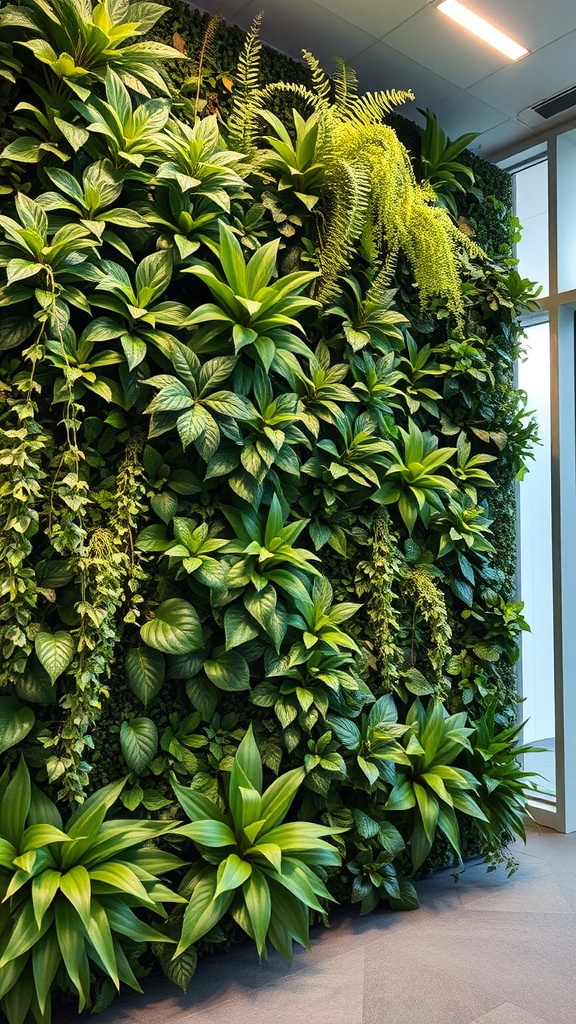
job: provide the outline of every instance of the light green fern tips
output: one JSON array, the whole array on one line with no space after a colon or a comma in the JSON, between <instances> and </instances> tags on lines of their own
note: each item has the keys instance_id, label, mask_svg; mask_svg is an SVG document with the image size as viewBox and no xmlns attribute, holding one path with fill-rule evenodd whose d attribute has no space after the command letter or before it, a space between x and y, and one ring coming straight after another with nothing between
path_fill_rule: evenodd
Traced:
<instances>
[{"instance_id":1,"label":"light green fern tips","mask_svg":"<svg viewBox=\"0 0 576 1024\"><path fill-rule=\"evenodd\" d=\"M260 48L258 34L260 15L249 32L240 60L232 111L228 124L230 141L239 149L251 155L255 153L261 114L267 101L277 92L289 93L312 108L318 117L318 132L310 164L323 169L314 209L318 227L319 248L317 254L321 275L316 296L323 302L331 300L339 289L339 278L348 270L352 249L360 240L366 257L376 266L378 279L385 284L392 279L401 252L410 264L423 306L436 298L444 301L458 323L462 321L463 309L459 272L462 255L477 256L481 250L461 233L449 215L439 204L431 186L417 183L410 156L393 129L382 121L396 106L414 98L413 92L389 90L358 95L358 82L354 71L338 58L332 81L326 74L317 59L307 51L302 52L310 70L311 88L292 82L277 82L262 88L258 87Z\"/></svg>"}]
</instances>

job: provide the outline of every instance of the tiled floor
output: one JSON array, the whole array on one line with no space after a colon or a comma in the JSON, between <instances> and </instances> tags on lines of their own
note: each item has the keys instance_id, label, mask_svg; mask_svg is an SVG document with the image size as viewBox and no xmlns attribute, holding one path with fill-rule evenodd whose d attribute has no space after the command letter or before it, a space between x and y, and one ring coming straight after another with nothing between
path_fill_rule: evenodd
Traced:
<instances>
[{"instance_id":1,"label":"tiled floor","mask_svg":"<svg viewBox=\"0 0 576 1024\"><path fill-rule=\"evenodd\" d=\"M509 881L502 871L487 875L483 865L474 864L456 882L449 871L418 884L422 907L416 912L397 914L381 911L362 919L346 908L336 911L331 929L314 929L312 952L298 951L291 966L274 953L262 967L250 943L201 963L186 997L163 979L149 979L145 997L127 996L98 1016L98 1024L367 1024L576 1024L576 834L565 836L546 830L531 830L527 847L515 847L520 869Z\"/></svg>"}]
</instances>

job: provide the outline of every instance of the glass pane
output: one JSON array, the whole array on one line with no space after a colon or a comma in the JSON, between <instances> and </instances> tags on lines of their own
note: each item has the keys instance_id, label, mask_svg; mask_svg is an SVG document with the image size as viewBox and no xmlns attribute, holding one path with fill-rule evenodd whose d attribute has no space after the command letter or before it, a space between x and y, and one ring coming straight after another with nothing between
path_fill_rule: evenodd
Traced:
<instances>
[{"instance_id":1,"label":"glass pane","mask_svg":"<svg viewBox=\"0 0 576 1024\"><path fill-rule=\"evenodd\" d=\"M545 160L515 173L516 215L519 219L523 229L521 241L517 244L518 269L522 277L527 278L542 285L542 295L547 295L549 291L548 264L548 164Z\"/></svg>"},{"instance_id":2,"label":"glass pane","mask_svg":"<svg viewBox=\"0 0 576 1024\"><path fill-rule=\"evenodd\" d=\"M576 228L576 193L574 187L576 176L576 131L572 130L559 136L557 141L558 171L557 187L558 191L557 203L558 213L558 288L559 292L567 291L576 288L576 250L574 244Z\"/></svg>"},{"instance_id":3,"label":"glass pane","mask_svg":"<svg viewBox=\"0 0 576 1024\"><path fill-rule=\"evenodd\" d=\"M530 460L529 472L520 485L519 513L520 527L520 595L525 604L524 613L532 632L522 634L522 673L521 692L525 699L519 711L523 720L528 720L524 732L524 741L547 748L548 752L525 757L525 765L544 776L539 785L550 795L555 794L555 730L552 559L551 507L550 364L549 325L545 323L528 327L526 344L527 358L518 365L519 386L528 394L528 409L533 410L538 420L541 445L536 447L534 461Z\"/></svg>"}]
</instances>

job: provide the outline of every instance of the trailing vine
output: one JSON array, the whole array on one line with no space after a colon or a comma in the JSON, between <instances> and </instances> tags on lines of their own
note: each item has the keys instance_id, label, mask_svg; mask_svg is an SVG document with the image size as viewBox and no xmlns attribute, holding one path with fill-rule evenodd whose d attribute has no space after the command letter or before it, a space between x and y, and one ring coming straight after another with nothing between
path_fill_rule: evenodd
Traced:
<instances>
[{"instance_id":1,"label":"trailing vine","mask_svg":"<svg viewBox=\"0 0 576 1024\"><path fill-rule=\"evenodd\" d=\"M28 658L33 648L33 637L29 634L39 594L33 566L28 562L33 549L32 539L39 527L40 510L43 500L43 483L47 476L45 467L50 455L52 439L35 419L38 409L35 397L41 390L35 379L36 363L41 351L42 326L35 342L22 356L31 363L30 369L16 373L0 387L0 535L0 685L16 682L25 672Z\"/></svg>"},{"instance_id":2,"label":"trailing vine","mask_svg":"<svg viewBox=\"0 0 576 1024\"><path fill-rule=\"evenodd\" d=\"M94 503L100 507L98 517L104 522L88 532L86 544L74 562L80 585L80 599L76 606L79 622L73 632L76 654L66 677L68 684L60 703L65 713L64 719L54 734L43 734L40 741L50 753L46 766L49 781L60 783L59 798L82 801L89 778L89 765L83 757L85 749L93 746L91 731L102 710L102 701L110 696L108 684L121 638L123 624L136 624L143 599L139 591L146 576L134 543L138 518L145 510L145 493L144 472L140 459L145 440L143 432L137 430L128 440L116 474L115 487L112 493L95 492Z\"/></svg>"},{"instance_id":3,"label":"trailing vine","mask_svg":"<svg viewBox=\"0 0 576 1024\"><path fill-rule=\"evenodd\" d=\"M394 690L398 684L400 670L403 663L403 652L398 640L400 635L401 623L398 588L403 569L403 563L391 527L390 517L386 511L379 511L373 519L371 558L359 563L356 578L356 591L358 596L366 599L374 654L374 666L377 682L377 690L383 692Z\"/></svg>"},{"instance_id":4,"label":"trailing vine","mask_svg":"<svg viewBox=\"0 0 576 1024\"><path fill-rule=\"evenodd\" d=\"M423 566L408 569L402 576L400 583L401 592L412 608L411 636L412 660L416 664L415 638L421 619L426 624L429 641L422 644L434 673L437 692L441 694L446 691L447 685L445 673L446 662L452 655L451 641L452 637L452 630L449 623L445 597L428 569Z\"/></svg>"}]
</instances>

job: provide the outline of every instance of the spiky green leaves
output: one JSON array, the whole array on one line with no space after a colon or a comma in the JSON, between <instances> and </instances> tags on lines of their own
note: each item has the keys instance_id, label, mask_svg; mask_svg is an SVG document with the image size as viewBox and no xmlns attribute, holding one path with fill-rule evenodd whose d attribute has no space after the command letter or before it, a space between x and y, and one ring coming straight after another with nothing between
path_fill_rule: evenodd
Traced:
<instances>
[{"instance_id":1,"label":"spiky green leaves","mask_svg":"<svg viewBox=\"0 0 576 1024\"><path fill-rule=\"evenodd\" d=\"M182 58L182 54L170 46L146 41L124 45L131 36L140 36L147 33L164 12L165 8L153 2L144 5L132 3L118 7L105 2L82 4L69 0L46 4L31 0L26 12L16 12L16 8L7 7L1 14L0 26L24 26L38 35L22 43L31 50L35 58L48 68L79 97L86 99L95 80L103 81L111 68L133 88L148 96L147 83L161 92L167 93L166 82L156 69L159 61Z\"/></svg>"},{"instance_id":2,"label":"spiky green leaves","mask_svg":"<svg viewBox=\"0 0 576 1024\"><path fill-rule=\"evenodd\" d=\"M0 815L0 885L4 894L3 951L0 960L0 1006L11 1024L22 1021L29 1010L40 1023L50 1021L50 993L58 970L78 994L80 1011L90 1002L90 963L97 964L119 989L121 981L140 992L139 985L122 948L126 936L137 941L172 941L159 931L141 921L137 913L141 907L165 917L163 904L182 900L163 885L158 877L180 866L179 859L148 847L149 841L171 830L172 823L116 819L105 823L105 817L121 793L124 782L114 783L96 792L72 816L63 832L56 806L31 785L28 770L22 760L11 778L6 772L1 781L2 809Z\"/></svg>"},{"instance_id":3,"label":"spiky green leaves","mask_svg":"<svg viewBox=\"0 0 576 1024\"><path fill-rule=\"evenodd\" d=\"M238 924L254 939L260 956L265 955L267 939L285 956L291 957L293 940L308 948L308 907L321 911L320 899L332 898L313 868L339 864L338 852L323 837L337 834L343 830L305 822L285 823L285 819L304 776L303 769L295 769L278 778L263 793L261 758L250 726L240 745L231 771L228 797L229 809L225 812L199 792L174 783L175 792L190 822L177 830L191 840L208 866L193 869L191 880L195 887L184 915L182 932L176 956L207 933L229 909Z\"/></svg>"},{"instance_id":4,"label":"spiky green leaves","mask_svg":"<svg viewBox=\"0 0 576 1024\"><path fill-rule=\"evenodd\" d=\"M214 339L214 324L220 324L222 341L232 332L235 353L247 348L267 371L275 361L278 349L308 355L308 350L298 335L302 328L296 316L306 309L318 304L300 293L318 276L315 272L299 271L288 274L270 284L275 271L280 240L276 239L260 247L246 264L239 242L230 228L221 220L219 255L221 273L214 266L198 263L182 271L194 275L204 282L216 301L201 305L193 313L188 323L209 325L195 337Z\"/></svg>"},{"instance_id":5,"label":"spiky green leaves","mask_svg":"<svg viewBox=\"0 0 576 1024\"><path fill-rule=\"evenodd\" d=\"M483 821L487 820L477 801L478 779L467 770L453 766L454 761L462 751L471 751L470 738L473 731L468 725L465 712L448 716L440 700L431 700L426 710L418 698L408 711L406 722L409 729L404 740L404 748L410 765L397 765L396 779L384 808L385 811L405 813L411 828L410 851L414 870L421 866L431 849L438 828L442 832L460 859L459 829L455 810Z\"/></svg>"},{"instance_id":6,"label":"spiky green leaves","mask_svg":"<svg viewBox=\"0 0 576 1024\"><path fill-rule=\"evenodd\" d=\"M438 448L438 439L429 432L421 432L414 420L410 419L407 432L400 427L399 433L403 444L403 453L400 447L390 443L390 463L382 484L372 495L373 500L386 504L397 503L399 512L410 534L413 530L419 515L426 525L429 521L432 509L444 512L444 502L456 490L453 480L440 471L456 453L454 448Z\"/></svg>"}]
</instances>

